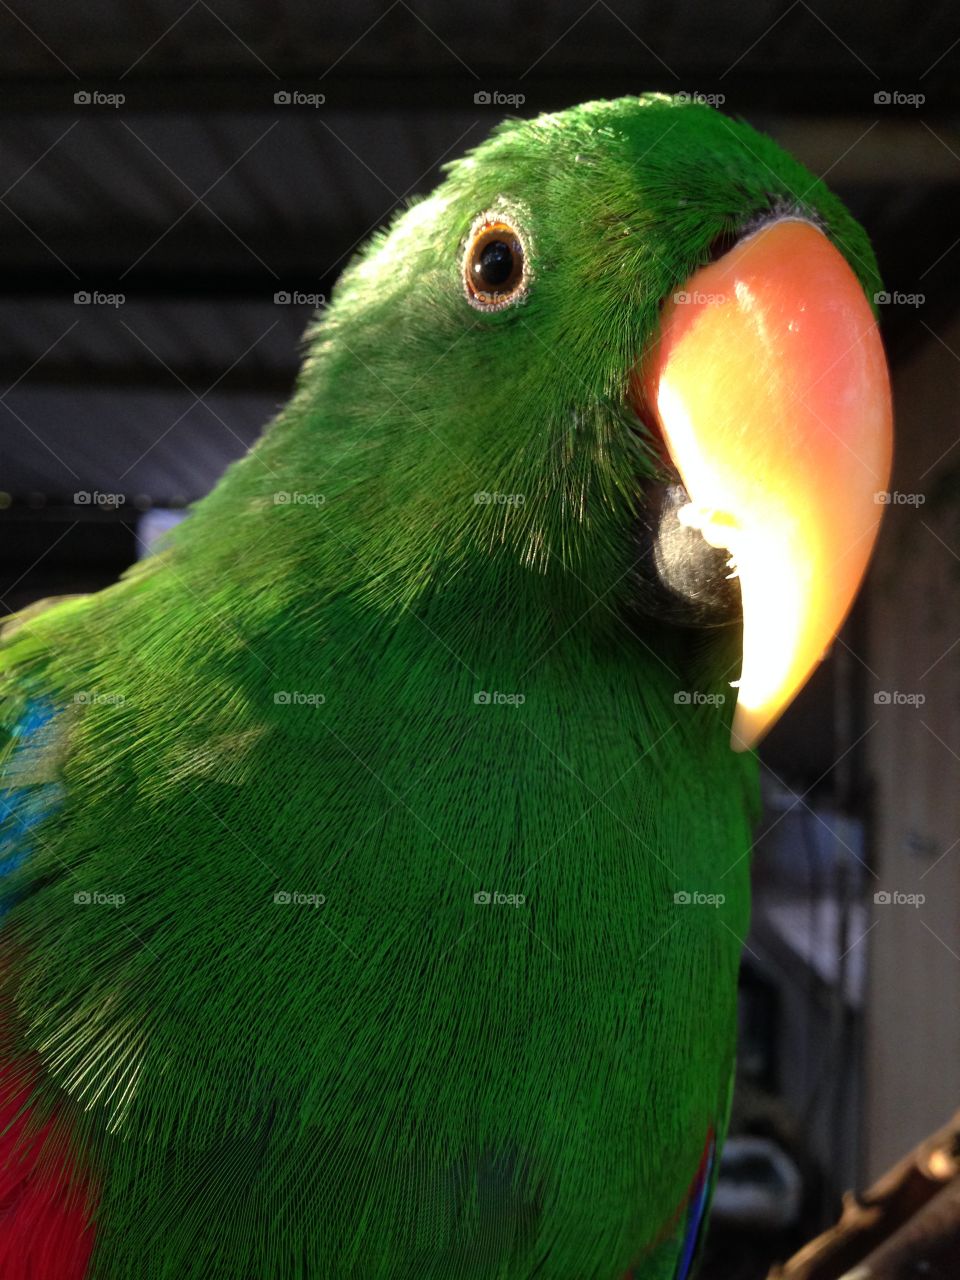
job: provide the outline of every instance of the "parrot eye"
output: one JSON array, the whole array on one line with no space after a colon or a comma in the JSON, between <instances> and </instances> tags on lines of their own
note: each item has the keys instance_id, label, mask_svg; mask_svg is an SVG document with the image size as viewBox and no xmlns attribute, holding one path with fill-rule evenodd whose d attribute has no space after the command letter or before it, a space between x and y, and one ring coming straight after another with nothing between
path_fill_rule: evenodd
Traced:
<instances>
[{"instance_id":1,"label":"parrot eye","mask_svg":"<svg viewBox=\"0 0 960 1280\"><path fill-rule=\"evenodd\" d=\"M471 305L480 311L497 311L519 301L527 292L529 274L524 244L521 235L510 222L495 214L483 214L475 222L468 237L463 262L463 279L466 296Z\"/></svg>"}]
</instances>

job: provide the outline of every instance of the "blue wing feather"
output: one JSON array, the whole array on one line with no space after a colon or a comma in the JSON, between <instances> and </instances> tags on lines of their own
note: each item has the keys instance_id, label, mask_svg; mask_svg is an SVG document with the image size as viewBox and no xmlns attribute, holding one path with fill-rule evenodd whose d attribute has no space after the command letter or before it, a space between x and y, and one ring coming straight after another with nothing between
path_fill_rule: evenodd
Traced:
<instances>
[{"instance_id":1,"label":"blue wing feather","mask_svg":"<svg viewBox=\"0 0 960 1280\"><path fill-rule=\"evenodd\" d=\"M63 803L64 789L58 777L60 755L64 740L63 715L49 699L35 698L28 705L18 721L9 729L10 741L0 778L0 877L7 876L23 864L37 843L36 828ZM13 904L11 896L0 891L0 916Z\"/></svg>"},{"instance_id":2,"label":"blue wing feather","mask_svg":"<svg viewBox=\"0 0 960 1280\"><path fill-rule=\"evenodd\" d=\"M686 1213L686 1221L683 1245L676 1272L676 1280L688 1280L701 1240L712 1189L717 1140L711 1132L690 1197Z\"/></svg>"}]
</instances>

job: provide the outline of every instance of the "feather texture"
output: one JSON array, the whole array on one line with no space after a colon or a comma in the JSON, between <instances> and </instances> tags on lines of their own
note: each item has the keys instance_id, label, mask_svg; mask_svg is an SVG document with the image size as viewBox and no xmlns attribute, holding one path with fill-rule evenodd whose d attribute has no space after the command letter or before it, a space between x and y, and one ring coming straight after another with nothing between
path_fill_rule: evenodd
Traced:
<instances>
[{"instance_id":1,"label":"feather texture","mask_svg":"<svg viewBox=\"0 0 960 1280\"><path fill-rule=\"evenodd\" d=\"M875 266L863 233L825 188L766 139L702 106L652 96L506 124L375 239L345 273L330 310L314 325L296 394L254 449L171 535L169 545L103 594L65 602L25 621L0 650L7 731L4 787L15 793L26 748L43 817L20 795L7 879L13 904L0 932L7 1016L0 1056L37 1065L22 1091L37 1130L56 1119L70 1134L73 1184L98 1186L92 1280L270 1277L279 1280L609 1280L635 1266L643 1280L674 1275L684 1249L681 1213L711 1128L722 1132L733 1063L737 966L746 923L754 765L728 751L730 705L677 706L677 690L725 691L739 664L735 633L702 641L631 615L631 564L640 483L658 463L624 410L625 378L655 332L659 301L709 255L713 243L798 191L874 292ZM523 207L532 261L529 298L508 314L480 315L465 303L459 271L463 240L478 213L504 199ZM677 905L677 893L722 895L717 906ZM25 738L37 705L59 709Z\"/></svg>"}]
</instances>

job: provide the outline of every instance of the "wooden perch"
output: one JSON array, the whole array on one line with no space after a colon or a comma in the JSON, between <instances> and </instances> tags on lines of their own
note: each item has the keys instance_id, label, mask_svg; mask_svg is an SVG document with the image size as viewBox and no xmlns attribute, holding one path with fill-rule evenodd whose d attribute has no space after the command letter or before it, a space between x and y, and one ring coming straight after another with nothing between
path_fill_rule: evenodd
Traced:
<instances>
[{"instance_id":1,"label":"wooden perch","mask_svg":"<svg viewBox=\"0 0 960 1280\"><path fill-rule=\"evenodd\" d=\"M960 1277L960 1111L949 1124L923 1142L862 1195L847 1193L839 1223L805 1246L791 1260L772 1269L767 1280L915 1280L919 1275L932 1279Z\"/></svg>"}]
</instances>

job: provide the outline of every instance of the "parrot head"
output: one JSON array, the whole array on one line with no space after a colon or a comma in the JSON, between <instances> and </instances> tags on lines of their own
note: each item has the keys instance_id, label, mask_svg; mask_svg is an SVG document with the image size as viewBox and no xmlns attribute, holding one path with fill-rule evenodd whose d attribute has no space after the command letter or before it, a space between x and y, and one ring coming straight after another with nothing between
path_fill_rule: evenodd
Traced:
<instances>
[{"instance_id":1,"label":"parrot head","mask_svg":"<svg viewBox=\"0 0 960 1280\"><path fill-rule=\"evenodd\" d=\"M437 572L460 573L469 562L497 560L567 587L571 611L602 601L605 609L683 628L743 628L731 745L739 750L757 741L801 687L845 618L874 544L890 467L892 431L887 369L869 299L880 286L868 238L837 198L769 139L702 104L653 95L591 104L528 121L508 121L472 153L450 165L440 188L402 213L346 270L331 309L314 328L298 401L350 384L363 390L337 407L338 418L358 424L349 445L377 474L384 501L406 495L398 520L423 531L419 554L378 549L381 572L400 596Z\"/></svg>"}]
</instances>

